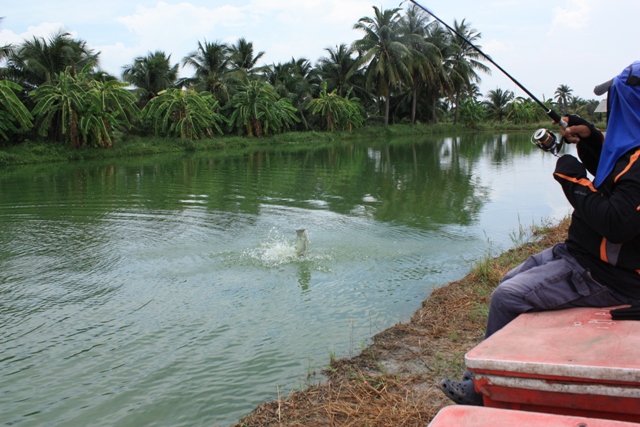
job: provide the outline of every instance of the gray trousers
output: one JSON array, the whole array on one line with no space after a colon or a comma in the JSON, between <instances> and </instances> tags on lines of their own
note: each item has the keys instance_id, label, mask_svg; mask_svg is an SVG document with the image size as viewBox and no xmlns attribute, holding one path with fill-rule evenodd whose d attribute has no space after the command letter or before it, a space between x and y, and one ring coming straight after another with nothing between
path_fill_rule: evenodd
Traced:
<instances>
[{"instance_id":1,"label":"gray trousers","mask_svg":"<svg viewBox=\"0 0 640 427\"><path fill-rule=\"evenodd\" d=\"M519 315L526 312L536 312L577 307L606 307L630 303L629 299L595 281L588 270L581 267L573 256L569 254L565 244L560 243L529 258L523 263L506 274L502 281L492 294L485 336L486 339L513 320Z\"/></svg>"}]
</instances>

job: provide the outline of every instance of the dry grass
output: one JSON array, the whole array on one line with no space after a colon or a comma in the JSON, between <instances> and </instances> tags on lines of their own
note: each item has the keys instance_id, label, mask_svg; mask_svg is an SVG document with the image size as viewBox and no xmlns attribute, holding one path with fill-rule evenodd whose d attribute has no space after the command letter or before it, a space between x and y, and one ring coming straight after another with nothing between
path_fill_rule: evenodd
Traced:
<instances>
[{"instance_id":1,"label":"dry grass","mask_svg":"<svg viewBox=\"0 0 640 427\"><path fill-rule=\"evenodd\" d=\"M374 336L372 344L356 357L332 362L325 372L327 379L324 383L259 406L253 412L242 419L233 427L367 426L386 427L408 426L425 427L440 409L451 402L445 398L436 385L441 377L459 377L464 368L464 355L482 339L490 293L505 273L530 255L565 239L569 220L565 220L556 226L541 227L536 231L538 240L522 245L495 258L488 258L479 264L463 279L435 290L414 314L409 322L396 325Z\"/></svg>"}]
</instances>

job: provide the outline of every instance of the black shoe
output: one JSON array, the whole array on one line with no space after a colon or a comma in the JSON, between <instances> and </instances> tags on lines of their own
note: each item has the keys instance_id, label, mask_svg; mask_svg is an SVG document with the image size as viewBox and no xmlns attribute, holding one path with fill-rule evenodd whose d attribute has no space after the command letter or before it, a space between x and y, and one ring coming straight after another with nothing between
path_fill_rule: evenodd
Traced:
<instances>
[{"instance_id":1,"label":"black shoe","mask_svg":"<svg viewBox=\"0 0 640 427\"><path fill-rule=\"evenodd\" d=\"M475 391L471 373L471 378L467 379L463 379L463 381L454 381L447 379L440 380L439 387L447 397L456 403L463 405L483 406L483 396Z\"/></svg>"}]
</instances>

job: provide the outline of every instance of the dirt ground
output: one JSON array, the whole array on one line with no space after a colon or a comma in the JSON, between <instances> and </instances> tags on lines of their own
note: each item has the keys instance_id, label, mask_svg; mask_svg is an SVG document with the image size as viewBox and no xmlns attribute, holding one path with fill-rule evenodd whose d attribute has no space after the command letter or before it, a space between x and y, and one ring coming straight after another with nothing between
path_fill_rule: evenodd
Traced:
<instances>
[{"instance_id":1,"label":"dirt ground","mask_svg":"<svg viewBox=\"0 0 640 427\"><path fill-rule=\"evenodd\" d=\"M238 422L234 427L301 426L328 426L425 427L442 407L451 403L436 386L442 377L459 378L464 370L464 354L480 342L483 336L490 293L505 273L530 255L565 239L569 221L565 220L558 225L539 229L536 241L524 245L481 263L464 278L436 290L423 303L407 323L398 324L374 336L371 345L355 358L332 361L324 372L328 379L303 391L294 392L273 402L264 403Z\"/></svg>"}]
</instances>

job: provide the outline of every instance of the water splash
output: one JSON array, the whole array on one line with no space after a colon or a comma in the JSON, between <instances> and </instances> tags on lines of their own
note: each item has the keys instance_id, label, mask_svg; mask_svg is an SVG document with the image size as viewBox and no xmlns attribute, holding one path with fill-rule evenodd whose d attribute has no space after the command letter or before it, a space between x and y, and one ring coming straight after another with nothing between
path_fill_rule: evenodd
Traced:
<instances>
[{"instance_id":1,"label":"water splash","mask_svg":"<svg viewBox=\"0 0 640 427\"><path fill-rule=\"evenodd\" d=\"M299 257L297 251L294 239L281 236L273 227L270 231L266 241L260 243L259 247L245 251L242 256L258 261L265 266L274 267L286 264L305 261L306 257Z\"/></svg>"}]
</instances>

